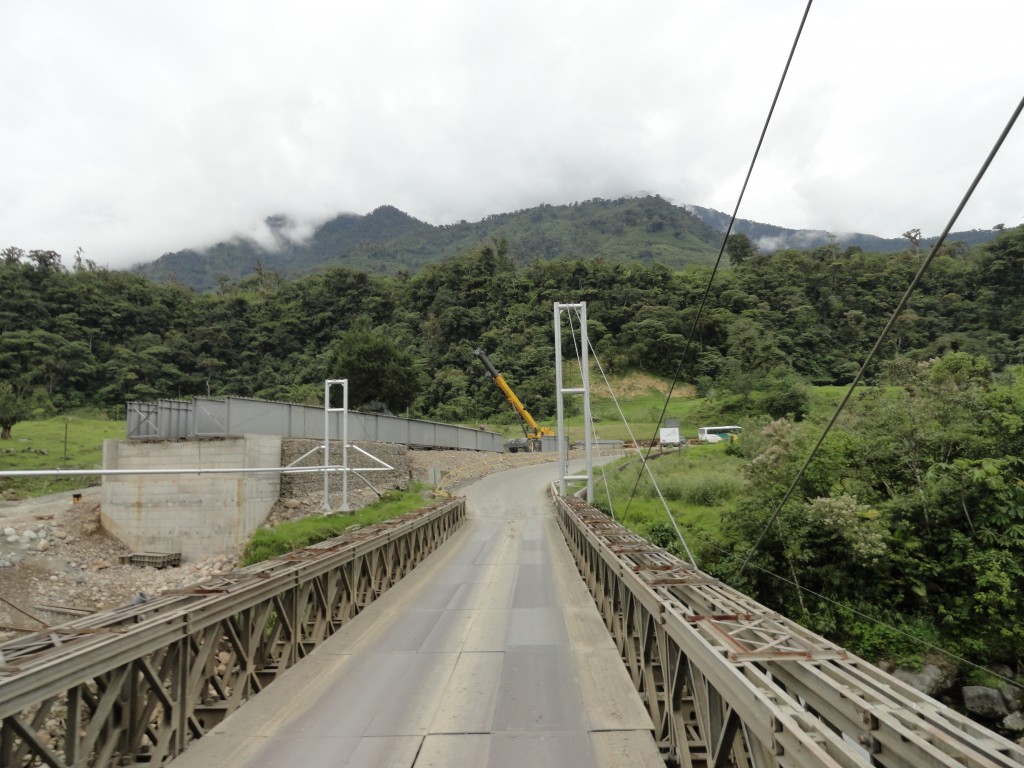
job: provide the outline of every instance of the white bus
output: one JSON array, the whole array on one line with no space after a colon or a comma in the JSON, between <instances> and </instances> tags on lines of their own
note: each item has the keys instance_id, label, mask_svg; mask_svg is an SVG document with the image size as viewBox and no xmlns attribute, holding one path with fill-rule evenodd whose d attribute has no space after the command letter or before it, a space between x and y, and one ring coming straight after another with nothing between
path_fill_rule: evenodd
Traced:
<instances>
[{"instance_id":1,"label":"white bus","mask_svg":"<svg viewBox=\"0 0 1024 768\"><path fill-rule=\"evenodd\" d=\"M720 426L700 427L698 430L698 438L699 442L716 443L725 440L731 441L738 439L742 432L742 427L734 425L728 426Z\"/></svg>"}]
</instances>

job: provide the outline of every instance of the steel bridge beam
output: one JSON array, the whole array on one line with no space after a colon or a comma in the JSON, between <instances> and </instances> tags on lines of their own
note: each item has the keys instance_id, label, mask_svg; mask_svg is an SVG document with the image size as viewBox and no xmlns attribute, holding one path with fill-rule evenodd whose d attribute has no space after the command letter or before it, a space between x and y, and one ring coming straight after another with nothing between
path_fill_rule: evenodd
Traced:
<instances>
[{"instance_id":1,"label":"steel bridge beam","mask_svg":"<svg viewBox=\"0 0 1024 768\"><path fill-rule=\"evenodd\" d=\"M445 502L246 568L188 590L166 594L147 603L93 615L0 645L0 767L47 765L59 768L132 764L164 765L297 662L404 576L451 535L466 518L463 498Z\"/></svg>"},{"instance_id":2,"label":"steel bridge beam","mask_svg":"<svg viewBox=\"0 0 1024 768\"><path fill-rule=\"evenodd\" d=\"M1007 768L1024 764L1024 750L835 645L644 540L577 498L555 497L561 529L654 723L655 735L665 752L682 766L845 766L883 766L897 768L988 766Z\"/></svg>"}]
</instances>

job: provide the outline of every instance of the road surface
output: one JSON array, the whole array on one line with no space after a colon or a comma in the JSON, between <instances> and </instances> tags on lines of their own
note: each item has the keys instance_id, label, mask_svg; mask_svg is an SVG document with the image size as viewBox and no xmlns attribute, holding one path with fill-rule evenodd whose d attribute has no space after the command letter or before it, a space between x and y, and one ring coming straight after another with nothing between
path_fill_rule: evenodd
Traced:
<instances>
[{"instance_id":1,"label":"road surface","mask_svg":"<svg viewBox=\"0 0 1024 768\"><path fill-rule=\"evenodd\" d=\"M301 765L311 768L464 766L590 768L594 766L662 768L650 722L559 531L545 487L556 475L556 466L546 463L486 477L466 488L468 520L456 535L396 586L263 693L253 699L173 762L174 768Z\"/></svg>"}]
</instances>

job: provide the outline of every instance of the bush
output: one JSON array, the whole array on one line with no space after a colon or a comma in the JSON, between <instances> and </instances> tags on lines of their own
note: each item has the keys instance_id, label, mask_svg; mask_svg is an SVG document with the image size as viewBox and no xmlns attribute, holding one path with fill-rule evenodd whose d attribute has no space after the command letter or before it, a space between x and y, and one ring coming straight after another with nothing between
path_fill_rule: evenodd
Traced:
<instances>
[{"instance_id":1,"label":"bush","mask_svg":"<svg viewBox=\"0 0 1024 768\"><path fill-rule=\"evenodd\" d=\"M653 544L664 549L668 549L678 542L678 538L675 531L671 523L663 521L652 521L641 527L641 535Z\"/></svg>"},{"instance_id":2,"label":"bush","mask_svg":"<svg viewBox=\"0 0 1024 768\"><path fill-rule=\"evenodd\" d=\"M256 563L342 535L355 526L366 526L396 517L429 504L416 487L404 492L390 491L385 493L380 500L352 514L334 514L326 516L314 516L282 523L272 528L262 528L255 531L246 546L243 555L243 564L248 565Z\"/></svg>"},{"instance_id":3,"label":"bush","mask_svg":"<svg viewBox=\"0 0 1024 768\"><path fill-rule=\"evenodd\" d=\"M697 480L684 497L689 504L701 506L713 506L730 499L742 490L742 480L737 477L727 478L714 476Z\"/></svg>"},{"instance_id":4,"label":"bush","mask_svg":"<svg viewBox=\"0 0 1024 768\"><path fill-rule=\"evenodd\" d=\"M681 501L687 505L709 507L718 505L732 498L742 490L742 479L737 476L709 475L681 478L672 478L663 485L662 490L666 500Z\"/></svg>"},{"instance_id":5,"label":"bush","mask_svg":"<svg viewBox=\"0 0 1024 768\"><path fill-rule=\"evenodd\" d=\"M808 412L809 406L809 396L807 388L800 383L780 382L764 393L761 403L762 410L774 419L783 418L790 418L794 421L800 422Z\"/></svg>"},{"instance_id":6,"label":"bush","mask_svg":"<svg viewBox=\"0 0 1024 768\"><path fill-rule=\"evenodd\" d=\"M682 499L684 495L685 481L679 478L670 478L660 483L660 487L663 497L669 501L678 501Z\"/></svg>"},{"instance_id":7,"label":"bush","mask_svg":"<svg viewBox=\"0 0 1024 768\"><path fill-rule=\"evenodd\" d=\"M905 617L888 611L876 621L864 616L879 613L877 608L867 604L859 604L853 610L845 605L818 612L812 611L812 615L828 615L832 617L833 627L813 626L814 630L826 632L853 653L873 662L890 661L902 666L912 667L921 663L921 655L929 650L926 643L936 646L944 646L956 654L963 651L959 648L949 648L950 642L941 638L934 625L926 619L911 616Z\"/></svg>"}]
</instances>

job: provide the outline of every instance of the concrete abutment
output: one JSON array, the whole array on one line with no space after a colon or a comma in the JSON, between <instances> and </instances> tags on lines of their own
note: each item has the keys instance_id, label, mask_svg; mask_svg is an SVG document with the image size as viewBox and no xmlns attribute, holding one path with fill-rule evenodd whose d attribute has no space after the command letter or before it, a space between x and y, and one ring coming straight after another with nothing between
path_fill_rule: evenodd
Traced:
<instances>
[{"instance_id":1,"label":"concrete abutment","mask_svg":"<svg viewBox=\"0 0 1024 768\"><path fill-rule=\"evenodd\" d=\"M186 562L222 553L245 543L253 531L263 523L280 494L280 473L263 473L235 473L134 475L107 475L102 479L101 522L104 528L134 552L180 553ZM226 469L278 467L281 460L282 438L278 436L248 435L213 440L161 441L145 442L107 439L104 445L104 469L176 469L181 468Z\"/></svg>"}]
</instances>

